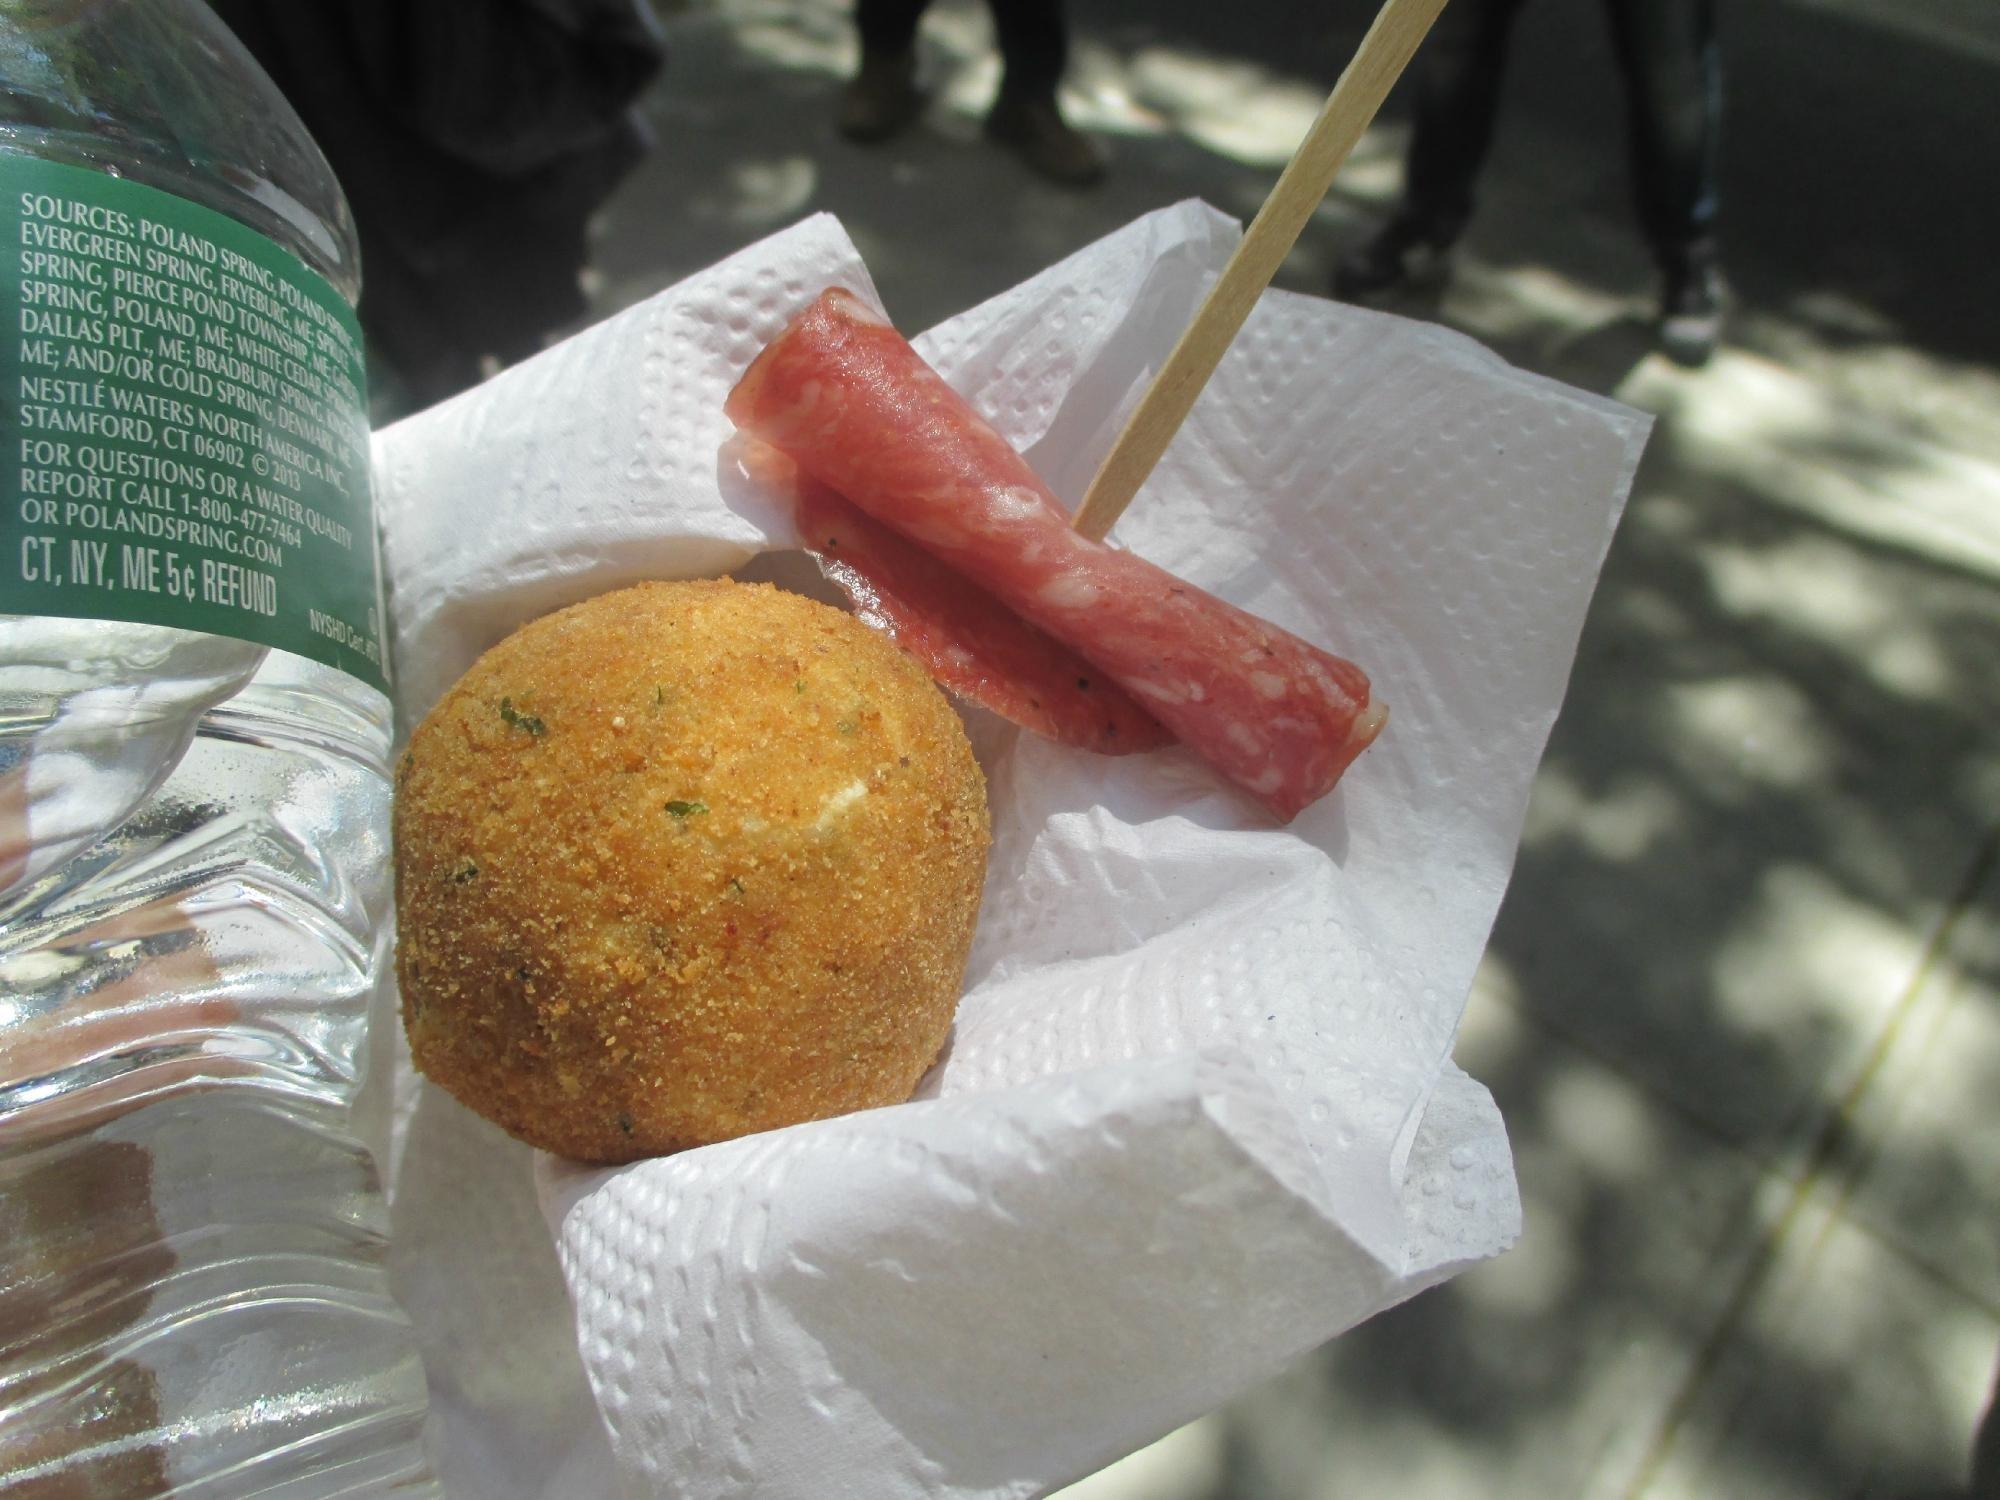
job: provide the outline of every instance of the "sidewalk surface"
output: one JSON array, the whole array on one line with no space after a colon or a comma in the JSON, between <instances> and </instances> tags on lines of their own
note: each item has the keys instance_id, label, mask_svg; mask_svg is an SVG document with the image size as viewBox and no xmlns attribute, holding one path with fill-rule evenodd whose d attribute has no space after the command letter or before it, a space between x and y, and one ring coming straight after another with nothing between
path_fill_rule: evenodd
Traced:
<instances>
[{"instance_id":1,"label":"sidewalk surface","mask_svg":"<svg viewBox=\"0 0 2000 1500\"><path fill-rule=\"evenodd\" d=\"M2000 212L1990 188L2000 177L2000 25L1975 4L1816 0L1726 8L1725 254L1741 299L1725 350L1696 373L1649 352L1649 268L1629 220L1615 81L1598 6L1547 0L1522 25L1499 143L1457 277L1440 303L1399 309L1441 318L1525 365L1647 408L1661 418L1584 635L1568 702L1540 777L1514 881L1469 1010L1458 1058L1495 1092L1512 1131L1528 1224L1516 1251L1353 1332L1216 1414L1066 1492L1067 1500L1331 1500L1335 1497L1940 1497L1969 1494L1969 1457L2000 1353L2000 410ZM983 6L942 0L926 22L924 68L939 94L924 124L885 148L849 146L830 121L855 45L835 0L712 0L667 14L674 60L651 105L660 147L606 213L594 274L600 308L620 307L815 208L841 216L902 327L924 328L1152 208L1193 195L1248 217L1366 25L1369 9L1260 0L1073 0L1072 114L1108 145L1111 178L1085 194L1044 186L978 136L997 72ZM1395 192L1402 131L1391 105L1287 265L1280 284L1312 292Z\"/></svg>"}]
</instances>

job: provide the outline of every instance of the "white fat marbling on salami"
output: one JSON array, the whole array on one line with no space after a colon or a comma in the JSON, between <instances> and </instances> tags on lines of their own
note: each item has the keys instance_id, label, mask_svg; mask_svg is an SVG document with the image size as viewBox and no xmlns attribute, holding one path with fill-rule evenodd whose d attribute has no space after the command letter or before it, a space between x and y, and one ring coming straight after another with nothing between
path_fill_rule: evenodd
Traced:
<instances>
[{"instance_id":1,"label":"white fat marbling on salami","mask_svg":"<svg viewBox=\"0 0 2000 1500\"><path fill-rule=\"evenodd\" d=\"M1289 685L1286 679L1279 674L1261 670L1250 673L1250 682L1261 698L1274 701L1284 698L1289 690Z\"/></svg>"},{"instance_id":2,"label":"white fat marbling on salami","mask_svg":"<svg viewBox=\"0 0 2000 1500\"><path fill-rule=\"evenodd\" d=\"M1141 678L1133 678L1126 683L1128 690L1161 703L1177 705L1187 702L1185 694L1177 687Z\"/></svg>"},{"instance_id":3,"label":"white fat marbling on salami","mask_svg":"<svg viewBox=\"0 0 2000 1500\"><path fill-rule=\"evenodd\" d=\"M993 519L1004 522L1029 520L1043 513L1047 504L1039 494L1023 486L1003 486L990 491L988 497L988 513Z\"/></svg>"},{"instance_id":4,"label":"white fat marbling on salami","mask_svg":"<svg viewBox=\"0 0 2000 1500\"><path fill-rule=\"evenodd\" d=\"M1102 592L1094 582L1072 575L1060 574L1042 583L1035 593L1041 602L1058 610L1071 611L1087 610L1098 602Z\"/></svg>"}]
</instances>

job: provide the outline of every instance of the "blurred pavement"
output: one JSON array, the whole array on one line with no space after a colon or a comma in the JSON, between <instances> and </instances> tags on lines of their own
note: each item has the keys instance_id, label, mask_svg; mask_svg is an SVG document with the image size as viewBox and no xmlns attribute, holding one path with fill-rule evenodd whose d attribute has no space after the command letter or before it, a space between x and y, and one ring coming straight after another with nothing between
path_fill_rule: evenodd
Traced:
<instances>
[{"instance_id":1,"label":"blurred pavement","mask_svg":"<svg viewBox=\"0 0 2000 1500\"><path fill-rule=\"evenodd\" d=\"M1742 297L1725 351L1696 373L1649 353L1649 269L1628 214L1616 86L1601 18L1589 0L1545 0L1523 22L1500 141L1457 278L1440 305L1418 306L1525 365L1648 408L1661 418L1597 598L1458 1053L1510 1122L1528 1218L1515 1252L1360 1328L1213 1416L1065 1493L1067 1500L1345 1500L1349 1497L1923 1497L1967 1496L1969 1456L2000 1353L2000 425L1999 174L2000 8L1949 0L1803 0L1723 9L1730 76L1724 179L1725 260ZM1144 211L1192 195L1248 218L1367 23L1369 9L1260 0L1074 0L1073 114L1109 144L1111 180L1083 195L1044 186L978 137L995 76L983 6L942 0L926 23L924 68L940 94L924 126L886 148L854 148L831 131L835 94L855 55L843 8L829 0L712 0L667 15L674 59L652 107L661 145L607 212L593 276L601 309L620 307L815 208L841 215L900 325L916 330L994 293ZM1334 258L1394 195L1401 136L1393 102L1288 264L1280 283L1320 292Z\"/></svg>"}]
</instances>

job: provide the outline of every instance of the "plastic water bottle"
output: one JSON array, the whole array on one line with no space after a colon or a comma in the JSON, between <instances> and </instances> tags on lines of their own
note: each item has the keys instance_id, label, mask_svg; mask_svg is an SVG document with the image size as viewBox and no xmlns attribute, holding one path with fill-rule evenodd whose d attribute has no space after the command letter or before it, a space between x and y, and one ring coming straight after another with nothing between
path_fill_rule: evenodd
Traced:
<instances>
[{"instance_id":1,"label":"plastic water bottle","mask_svg":"<svg viewBox=\"0 0 2000 1500\"><path fill-rule=\"evenodd\" d=\"M0 1496L432 1494L421 1441L426 1391L411 1329L390 1296L383 1264L386 1218L372 1160L351 1134L369 998L381 974L389 892L390 723L368 471L355 233L337 183L290 107L200 0L10 0L0 8L0 817Z\"/></svg>"}]
</instances>

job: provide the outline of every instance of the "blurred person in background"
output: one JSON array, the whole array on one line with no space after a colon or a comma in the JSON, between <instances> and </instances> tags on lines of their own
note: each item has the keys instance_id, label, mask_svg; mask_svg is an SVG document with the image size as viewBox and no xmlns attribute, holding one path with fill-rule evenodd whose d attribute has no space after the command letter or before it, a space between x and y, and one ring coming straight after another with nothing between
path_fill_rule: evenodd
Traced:
<instances>
[{"instance_id":1,"label":"blurred person in background","mask_svg":"<svg viewBox=\"0 0 2000 1500\"><path fill-rule=\"evenodd\" d=\"M1097 148L1063 119L1056 94L1067 62L1067 34L1062 0L988 0L1003 64L1003 81L984 126L987 137L1015 151L1034 172L1065 186L1085 186L1102 179L1105 164ZM837 126L850 139L867 144L886 140L916 120L926 102L916 83L916 35L930 0L857 0L856 17L862 52L859 69L842 96Z\"/></svg>"},{"instance_id":2,"label":"blurred person in background","mask_svg":"<svg viewBox=\"0 0 2000 1500\"><path fill-rule=\"evenodd\" d=\"M359 313L381 399L378 417L427 406L474 384L493 368L530 356L587 309L581 283L590 217L652 142L633 105L664 63L663 36L646 0L210 0L290 100L328 158L353 209L362 250L363 287Z\"/></svg>"},{"instance_id":3,"label":"blurred person in background","mask_svg":"<svg viewBox=\"0 0 2000 1500\"><path fill-rule=\"evenodd\" d=\"M1721 332L1724 295L1715 242L1717 150L1721 87L1714 0L1604 0L1625 92L1631 173L1640 223L1662 278L1659 329L1663 350L1682 364L1699 365L1712 354ZM1450 0L1411 65L1416 94L1402 203L1372 239L1339 262L1334 277L1335 294L1356 301L1444 278L1450 251L1472 216L1475 184L1494 134L1509 35L1525 0Z\"/></svg>"}]
</instances>

